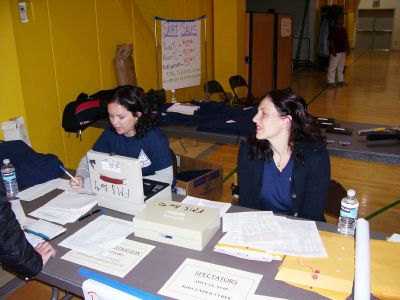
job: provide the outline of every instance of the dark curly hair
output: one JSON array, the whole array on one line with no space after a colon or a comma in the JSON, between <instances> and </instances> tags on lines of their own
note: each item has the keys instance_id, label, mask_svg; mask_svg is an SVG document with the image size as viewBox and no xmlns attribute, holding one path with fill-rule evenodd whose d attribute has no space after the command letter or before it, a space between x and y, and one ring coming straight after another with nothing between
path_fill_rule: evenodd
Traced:
<instances>
[{"instance_id":1,"label":"dark curly hair","mask_svg":"<svg viewBox=\"0 0 400 300\"><path fill-rule=\"evenodd\" d=\"M135 125L136 138L141 138L146 135L149 130L157 127L157 123L154 117L153 118L152 110L149 104L147 103L144 91L142 88L129 85L125 85L116 89L116 90L112 98L107 101L107 105L111 103L116 103L121 105L129 111L135 116L138 111L142 114L138 119Z\"/></svg>"},{"instance_id":2,"label":"dark curly hair","mask_svg":"<svg viewBox=\"0 0 400 300\"><path fill-rule=\"evenodd\" d=\"M282 117L290 115L292 119L291 124L291 130L288 144L294 157L300 160L301 158L298 152L299 148L298 146L301 140L317 141L318 140L324 142L325 138L321 133L317 118L308 113L305 100L288 89L283 90L275 90L268 93L263 98L270 98L277 111ZM273 153L269 140L258 140L253 132L249 138L250 148L249 154L250 158L257 158L263 160L269 160L273 155Z\"/></svg>"}]
</instances>

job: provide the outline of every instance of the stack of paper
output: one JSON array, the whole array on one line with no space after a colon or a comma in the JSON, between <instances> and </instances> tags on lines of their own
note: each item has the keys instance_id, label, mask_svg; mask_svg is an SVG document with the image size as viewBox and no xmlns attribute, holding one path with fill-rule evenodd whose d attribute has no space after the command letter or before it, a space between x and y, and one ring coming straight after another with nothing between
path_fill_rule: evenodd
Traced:
<instances>
[{"instance_id":1,"label":"stack of paper","mask_svg":"<svg viewBox=\"0 0 400 300\"><path fill-rule=\"evenodd\" d=\"M193 105L189 103L190 104L182 103L175 103L167 109L167 112L172 112L179 113L187 115L194 115L195 111L199 109L201 107Z\"/></svg>"},{"instance_id":2,"label":"stack of paper","mask_svg":"<svg viewBox=\"0 0 400 300\"><path fill-rule=\"evenodd\" d=\"M29 214L30 215L40 219L44 219L46 220L64 225L67 223L71 223L77 221L79 217L87 213L90 209L94 207L97 203L94 196L85 194L78 194L75 192L66 191L61 194L53 199L43 206Z\"/></svg>"},{"instance_id":3,"label":"stack of paper","mask_svg":"<svg viewBox=\"0 0 400 300\"><path fill-rule=\"evenodd\" d=\"M314 221L306 221L294 220L283 217L274 216L272 212L262 211L256 212L248 212L225 214L223 218L223 231L227 232L214 248L215 251L253 260L268 261L275 259L282 259L284 255L288 255L306 257L326 257L327 254Z\"/></svg>"},{"instance_id":4,"label":"stack of paper","mask_svg":"<svg viewBox=\"0 0 400 300\"><path fill-rule=\"evenodd\" d=\"M71 189L69 186L69 182L68 180L57 178L59 179L54 179L41 184L36 185L25 190L21 191L18 193L18 197L22 200L27 201L31 201L39 197L44 195L49 192L57 188L60 189L66 190Z\"/></svg>"},{"instance_id":5,"label":"stack of paper","mask_svg":"<svg viewBox=\"0 0 400 300\"><path fill-rule=\"evenodd\" d=\"M27 226L22 226L23 230L25 231L25 235L30 243L35 247L39 243L43 242L45 240L49 240L61 234L66 231L66 228L44 220L38 220Z\"/></svg>"},{"instance_id":6,"label":"stack of paper","mask_svg":"<svg viewBox=\"0 0 400 300\"><path fill-rule=\"evenodd\" d=\"M61 242L59 245L70 249L91 255L99 256L104 254L119 244L129 235L133 233L133 222L102 215Z\"/></svg>"}]
</instances>

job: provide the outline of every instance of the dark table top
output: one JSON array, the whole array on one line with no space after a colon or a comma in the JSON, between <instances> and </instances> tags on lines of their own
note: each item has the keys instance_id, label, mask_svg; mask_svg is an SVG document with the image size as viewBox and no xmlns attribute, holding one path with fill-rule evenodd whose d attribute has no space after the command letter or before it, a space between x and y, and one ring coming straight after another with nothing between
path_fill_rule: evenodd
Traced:
<instances>
[{"instance_id":1,"label":"dark table top","mask_svg":"<svg viewBox=\"0 0 400 300\"><path fill-rule=\"evenodd\" d=\"M356 135L359 130L378 127L390 127L390 126L352 122L336 121L343 127L350 128L354 131L352 135L344 135L327 133L326 135L328 142L327 147L331 155L345 158L392 164L400 164L400 140L396 139L373 141L368 141L365 136ZM223 144L239 144L246 139L246 137L237 135L198 131L196 126L172 125L161 127L161 129L170 137L185 138L189 138ZM109 125L108 120L104 119L96 122L90 126L102 129ZM341 142L350 142L350 145L342 145Z\"/></svg>"}]
</instances>

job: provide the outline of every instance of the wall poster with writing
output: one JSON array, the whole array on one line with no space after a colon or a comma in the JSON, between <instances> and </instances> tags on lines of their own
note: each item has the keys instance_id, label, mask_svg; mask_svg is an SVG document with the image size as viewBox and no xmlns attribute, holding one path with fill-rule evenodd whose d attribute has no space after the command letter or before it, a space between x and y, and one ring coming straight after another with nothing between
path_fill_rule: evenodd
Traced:
<instances>
[{"instance_id":1,"label":"wall poster with writing","mask_svg":"<svg viewBox=\"0 0 400 300\"><path fill-rule=\"evenodd\" d=\"M200 85L201 75L201 50L200 46L201 26L201 20L185 21L167 21L163 20L161 24L162 31L161 32L162 42L161 40L162 50L161 54L162 60L162 85L164 89L168 90Z\"/></svg>"}]
</instances>

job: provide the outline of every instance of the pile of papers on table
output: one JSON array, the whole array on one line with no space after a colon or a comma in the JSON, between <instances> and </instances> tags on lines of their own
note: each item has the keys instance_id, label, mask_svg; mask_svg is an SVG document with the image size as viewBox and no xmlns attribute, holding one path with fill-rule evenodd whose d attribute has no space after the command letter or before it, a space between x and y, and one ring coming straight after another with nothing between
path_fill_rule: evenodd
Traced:
<instances>
[{"instance_id":1,"label":"pile of papers on table","mask_svg":"<svg viewBox=\"0 0 400 300\"><path fill-rule=\"evenodd\" d=\"M66 191L61 194L50 201L46 204L39 208L29 214L30 215L37 218L46 220L64 225L67 223L71 223L77 221L79 217L87 213L90 209L94 207L97 203L93 195L83 194L79 194L75 192Z\"/></svg>"},{"instance_id":2,"label":"pile of papers on table","mask_svg":"<svg viewBox=\"0 0 400 300\"><path fill-rule=\"evenodd\" d=\"M283 255L287 255L303 257L326 257L327 254L314 221L295 220L284 217L274 216L272 212L264 211L256 211L254 212L245 212L225 214L223 217L223 230L226 234L221 239L214 248L215 251L247 259L264 261L281 260Z\"/></svg>"}]
</instances>

